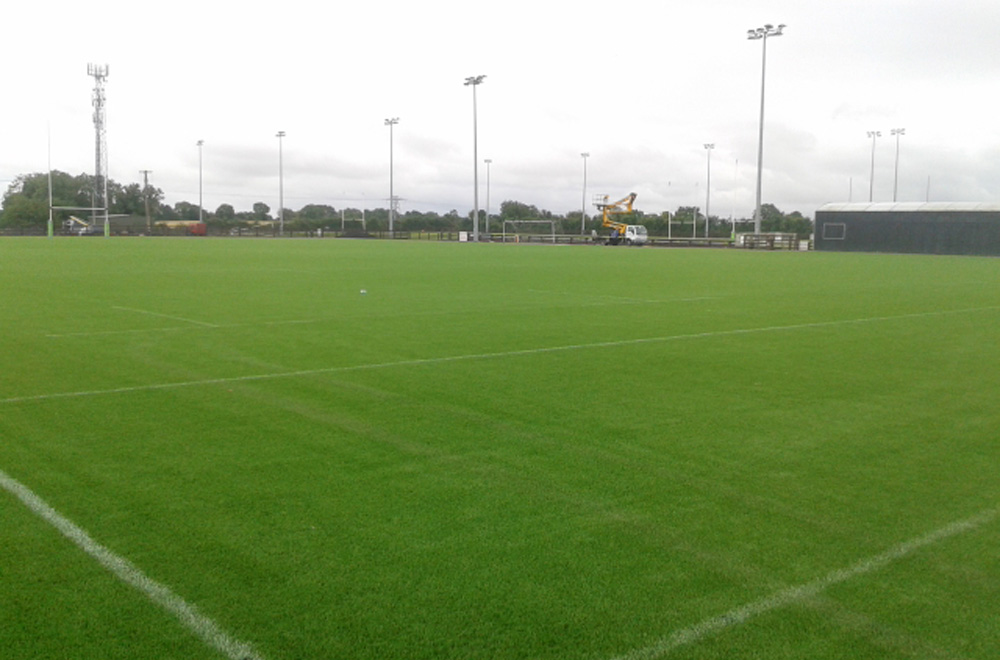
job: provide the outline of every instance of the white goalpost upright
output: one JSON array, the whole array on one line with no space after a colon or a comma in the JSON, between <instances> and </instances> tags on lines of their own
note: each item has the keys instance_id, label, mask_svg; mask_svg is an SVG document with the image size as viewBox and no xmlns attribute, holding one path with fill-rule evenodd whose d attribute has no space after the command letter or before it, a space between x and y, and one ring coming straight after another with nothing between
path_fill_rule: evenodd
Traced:
<instances>
[{"instance_id":1,"label":"white goalpost upright","mask_svg":"<svg viewBox=\"0 0 1000 660\"><path fill-rule=\"evenodd\" d=\"M519 240L519 234L515 233L519 225L549 225L550 231L550 239L553 244L556 243L555 220L503 220L503 227L502 242L507 243L508 225L512 228L516 241ZM533 232L532 235L540 235Z\"/></svg>"}]
</instances>

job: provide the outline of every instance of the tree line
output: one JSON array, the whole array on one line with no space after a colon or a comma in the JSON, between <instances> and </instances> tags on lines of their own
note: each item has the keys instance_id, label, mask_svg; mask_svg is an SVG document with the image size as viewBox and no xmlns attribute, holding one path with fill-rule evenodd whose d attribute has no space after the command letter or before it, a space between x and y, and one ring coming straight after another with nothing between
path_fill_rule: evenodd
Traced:
<instances>
[{"instance_id":1,"label":"tree line","mask_svg":"<svg viewBox=\"0 0 1000 660\"><path fill-rule=\"evenodd\" d=\"M108 214L145 220L148 212L151 223L202 220L216 231L270 225L279 217L265 202L254 202L251 211L238 212L231 204L223 203L212 212L184 200L171 205L163 202L164 195L161 189L136 183L124 185L109 179L107 183ZM48 221L49 173L18 175L5 192L0 209L0 228L44 229ZM326 204L307 204L298 210L284 209L281 214L285 228L291 231L313 231L319 229L337 229L349 222L355 230L362 219L367 232L382 232L389 230L389 210L385 208L363 209L348 207L338 209ZM580 234L582 225L586 233L600 229L600 213L588 214L585 222L581 223L581 211L572 211L562 215L521 202L509 200L501 203L499 214L490 214L490 231L500 232L504 220L549 220L554 222L556 234ZM655 214L639 211L627 222L645 225L650 234L656 236L704 236L706 219L696 206L680 206L676 211ZM452 232L472 229L472 211L462 216L456 209L443 214L411 210L397 215L393 224L396 231ZM94 206L94 177L88 174L72 175L59 171L52 171L52 206L58 207L90 208ZM812 231L812 221L797 211L786 214L769 203L762 206L762 231L794 233L806 239ZM732 224L729 219L712 216L708 218L709 236L730 236ZM71 215L84 216L87 212L56 210L54 220L58 227ZM752 231L751 219L741 218L737 220L737 231ZM486 213L480 209L480 229L485 231ZM536 227L534 231L550 231Z\"/></svg>"}]
</instances>

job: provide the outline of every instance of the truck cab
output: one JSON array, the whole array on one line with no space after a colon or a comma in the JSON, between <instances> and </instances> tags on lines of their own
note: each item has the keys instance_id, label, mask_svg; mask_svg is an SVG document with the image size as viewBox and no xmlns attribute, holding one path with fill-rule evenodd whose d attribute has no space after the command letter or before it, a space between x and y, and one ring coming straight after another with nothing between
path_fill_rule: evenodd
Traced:
<instances>
[{"instance_id":1,"label":"truck cab","mask_svg":"<svg viewBox=\"0 0 1000 660\"><path fill-rule=\"evenodd\" d=\"M626 244L632 244L641 245L648 242L648 233L646 227L643 225L627 225L624 238Z\"/></svg>"},{"instance_id":2,"label":"truck cab","mask_svg":"<svg viewBox=\"0 0 1000 660\"><path fill-rule=\"evenodd\" d=\"M632 225L620 224L617 226L613 227L608 241L609 245L617 245L621 243L628 245L642 245L648 243L648 233L645 225Z\"/></svg>"}]
</instances>

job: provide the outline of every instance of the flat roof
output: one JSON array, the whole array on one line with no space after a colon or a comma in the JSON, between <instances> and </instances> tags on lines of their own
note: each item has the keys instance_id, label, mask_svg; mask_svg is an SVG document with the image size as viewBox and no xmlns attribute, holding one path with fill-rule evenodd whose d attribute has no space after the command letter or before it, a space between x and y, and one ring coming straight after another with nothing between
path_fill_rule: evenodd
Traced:
<instances>
[{"instance_id":1,"label":"flat roof","mask_svg":"<svg viewBox=\"0 0 1000 660\"><path fill-rule=\"evenodd\" d=\"M862 203L828 203L817 208L816 212L955 212L1000 212L1000 203L978 202L887 202L873 203L866 202Z\"/></svg>"}]
</instances>

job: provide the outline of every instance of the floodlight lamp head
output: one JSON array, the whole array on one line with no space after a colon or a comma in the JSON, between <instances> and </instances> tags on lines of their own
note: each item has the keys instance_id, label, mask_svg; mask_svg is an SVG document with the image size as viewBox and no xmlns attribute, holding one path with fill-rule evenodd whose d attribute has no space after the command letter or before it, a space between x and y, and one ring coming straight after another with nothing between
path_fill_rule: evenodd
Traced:
<instances>
[{"instance_id":1,"label":"floodlight lamp head","mask_svg":"<svg viewBox=\"0 0 1000 660\"><path fill-rule=\"evenodd\" d=\"M480 75L474 76L467 77L464 84L467 85L479 85L485 79L486 75Z\"/></svg>"},{"instance_id":2,"label":"floodlight lamp head","mask_svg":"<svg viewBox=\"0 0 1000 660\"><path fill-rule=\"evenodd\" d=\"M775 36L779 36L783 34L783 29L787 26L784 24L779 24L775 32L774 31Z\"/></svg>"},{"instance_id":3,"label":"floodlight lamp head","mask_svg":"<svg viewBox=\"0 0 1000 660\"><path fill-rule=\"evenodd\" d=\"M286 132L284 131L278 131L275 137L282 138L286 135Z\"/></svg>"}]
</instances>

